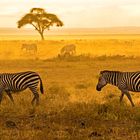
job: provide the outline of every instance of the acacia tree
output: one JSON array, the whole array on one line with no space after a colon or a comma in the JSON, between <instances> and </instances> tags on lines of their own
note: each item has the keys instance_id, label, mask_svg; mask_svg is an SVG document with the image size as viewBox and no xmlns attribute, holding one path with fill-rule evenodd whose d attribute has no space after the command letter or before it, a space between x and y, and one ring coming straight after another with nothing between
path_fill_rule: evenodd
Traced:
<instances>
[{"instance_id":1,"label":"acacia tree","mask_svg":"<svg viewBox=\"0 0 140 140\"><path fill-rule=\"evenodd\" d=\"M20 28L28 24L32 25L38 32L41 36L41 39L44 40L44 32L47 28L48 30L51 28L49 27L55 25L59 27L59 26L63 26L63 23L55 14L47 13L44 9L40 8L32 8L29 13L28 13L24 16L17 22L18 26L18 28Z\"/></svg>"}]
</instances>

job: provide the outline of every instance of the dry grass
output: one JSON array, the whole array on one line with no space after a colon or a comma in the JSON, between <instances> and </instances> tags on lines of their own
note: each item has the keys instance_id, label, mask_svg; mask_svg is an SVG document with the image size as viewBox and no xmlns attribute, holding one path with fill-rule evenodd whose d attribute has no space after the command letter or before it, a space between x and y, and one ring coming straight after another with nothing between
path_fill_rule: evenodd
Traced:
<instances>
[{"instance_id":1,"label":"dry grass","mask_svg":"<svg viewBox=\"0 0 140 140\"><path fill-rule=\"evenodd\" d=\"M99 35L95 36L68 36L67 35L68 39L63 36L61 38L57 37L53 37L51 40L51 37L48 37L48 40L44 41L32 40L1 40L0 43L0 59L46 59L51 57L55 57L59 54L60 50L64 45L71 44L75 44L77 48L77 55L86 54L84 55L99 56L103 56L103 55L107 56L118 55L134 56L139 56L139 52L136 50L139 50L140 42L139 43L140 36L138 35L125 35L121 36L115 35L110 36L108 35ZM38 48L38 53L35 55L31 53L27 53L23 51L21 51L21 48L22 44L26 44L24 43L29 44L33 43L37 44ZM14 39L18 38L16 35ZM23 37L24 39L24 36L20 36Z\"/></svg>"},{"instance_id":2,"label":"dry grass","mask_svg":"<svg viewBox=\"0 0 140 140\"><path fill-rule=\"evenodd\" d=\"M115 52L113 56L109 54L109 57L105 51L104 55L98 57L86 55L81 55L62 60L55 58L47 60L48 55L54 55L43 52L44 43L50 45L46 51L56 46L57 50L53 52L55 57L57 51L66 43L72 42L64 40L62 44L58 41L37 42L40 46L38 57L41 59L35 60L17 60L21 57L16 52L20 52L20 49L9 50L15 52L15 56L12 52L11 57L9 53L8 59L13 59L15 60L0 60L0 72L16 72L30 70L38 72L42 78L45 91L44 95L40 94L40 105L37 107L32 107L30 103L32 99L31 91L27 90L19 94L13 94L16 104L13 106L8 97L5 94L0 109L0 139L5 140L16 140L21 139L36 140L40 139L44 140L49 139L64 139L66 140L71 139L75 140L108 139L128 139L135 140L140 138L140 97L139 93L132 93L132 97L137 107L132 108L126 97L120 106L119 101L120 91L116 88L112 86L106 86L102 92L97 92L95 89L97 83L99 71L104 69L126 71L138 71L140 68L140 64L139 57L129 57L131 56L135 56L134 52L140 53L138 51L139 40L136 46L131 47L128 45L126 46L127 50L125 53L126 56L119 51L119 53ZM90 42L96 42L96 40L80 40L77 44L79 50L87 44L88 48L92 43ZM7 41L7 48L12 47L16 47L15 43L20 48L19 42L21 41ZM99 43L106 43L106 47L110 44L109 40L99 40ZM112 50L109 51L114 53L115 49L121 49L121 45L117 44L118 48L112 46ZM2 59L4 54L5 49L1 46L1 53L0 58ZM99 49L101 46L97 46L97 53ZM103 51L96 55L100 55L104 52ZM6 43L1 40L1 44ZM127 52L132 52L131 55Z\"/></svg>"}]
</instances>

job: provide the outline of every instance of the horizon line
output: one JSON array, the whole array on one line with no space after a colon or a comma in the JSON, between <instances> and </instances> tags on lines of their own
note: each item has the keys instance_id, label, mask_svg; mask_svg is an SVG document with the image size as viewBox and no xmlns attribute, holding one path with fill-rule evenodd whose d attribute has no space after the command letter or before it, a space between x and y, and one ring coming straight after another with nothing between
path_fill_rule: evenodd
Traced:
<instances>
[{"instance_id":1,"label":"horizon line","mask_svg":"<svg viewBox=\"0 0 140 140\"><path fill-rule=\"evenodd\" d=\"M104 26L100 27L65 27L57 28L55 27L50 30L55 29L93 29L106 28L128 28L132 27L135 28L133 27L137 28L135 27L139 28L140 26L109 26L107 27ZM0 27L1 28L12 28L10 29L14 28L12 29L18 29L20 28L14 27L8 27L4 26L6 27ZM32 29L34 28L32 27L28 28L30 27L24 27L20 29Z\"/></svg>"}]
</instances>

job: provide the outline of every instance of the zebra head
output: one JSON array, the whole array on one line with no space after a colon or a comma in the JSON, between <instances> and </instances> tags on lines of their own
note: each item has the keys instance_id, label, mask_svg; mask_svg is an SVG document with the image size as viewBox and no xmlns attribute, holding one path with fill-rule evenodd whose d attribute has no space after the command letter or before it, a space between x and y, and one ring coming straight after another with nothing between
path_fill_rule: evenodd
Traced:
<instances>
[{"instance_id":1,"label":"zebra head","mask_svg":"<svg viewBox=\"0 0 140 140\"><path fill-rule=\"evenodd\" d=\"M96 89L97 91L101 91L102 88L107 85L107 82L105 76L105 71L101 71L100 74L98 81L98 85L97 83Z\"/></svg>"}]
</instances>

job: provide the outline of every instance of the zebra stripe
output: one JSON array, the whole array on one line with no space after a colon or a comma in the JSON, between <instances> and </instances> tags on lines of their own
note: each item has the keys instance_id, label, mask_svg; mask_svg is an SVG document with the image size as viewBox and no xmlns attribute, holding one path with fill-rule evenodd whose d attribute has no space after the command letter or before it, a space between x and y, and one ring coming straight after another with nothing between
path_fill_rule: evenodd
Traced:
<instances>
[{"instance_id":1,"label":"zebra stripe","mask_svg":"<svg viewBox=\"0 0 140 140\"><path fill-rule=\"evenodd\" d=\"M100 75L97 86L96 87L97 90L100 91L101 91L102 88L108 84L111 84L118 87L121 91L122 94L120 98L120 102L122 101L124 94L127 96L130 101L133 107L134 105L134 104L130 95L129 91L138 92L140 92L140 74L139 70L138 72L126 72L114 71L110 71L104 70L106 71L102 71L101 70Z\"/></svg>"},{"instance_id":2,"label":"zebra stripe","mask_svg":"<svg viewBox=\"0 0 140 140\"><path fill-rule=\"evenodd\" d=\"M31 90L34 95L34 97L31 103L33 104L36 99L36 104L39 104L39 95L37 89L39 83L40 81L40 90L43 95L44 90L43 92L43 86L42 81L40 77L37 73L30 71L26 71L28 72L12 73L4 73L0 74L0 104L2 100L3 91L5 91L11 100L13 102L14 102L13 98L11 94L13 92L19 92L24 90L28 88Z\"/></svg>"}]
</instances>

